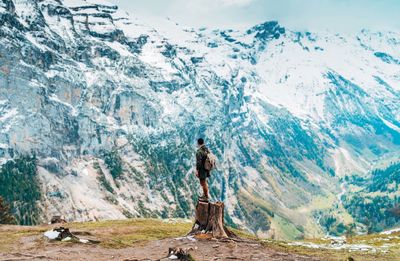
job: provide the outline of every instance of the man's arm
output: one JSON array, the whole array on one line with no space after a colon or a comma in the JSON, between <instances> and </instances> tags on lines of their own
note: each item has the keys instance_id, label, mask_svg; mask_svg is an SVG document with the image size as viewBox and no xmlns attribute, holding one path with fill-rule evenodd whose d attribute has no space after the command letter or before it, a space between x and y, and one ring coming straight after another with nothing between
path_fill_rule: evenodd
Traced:
<instances>
[{"instance_id":1,"label":"man's arm","mask_svg":"<svg viewBox=\"0 0 400 261\"><path fill-rule=\"evenodd\" d=\"M202 155L200 151L197 151L196 154L196 170L199 171L200 171L202 164Z\"/></svg>"},{"instance_id":2,"label":"man's arm","mask_svg":"<svg viewBox=\"0 0 400 261\"><path fill-rule=\"evenodd\" d=\"M196 153L196 164L195 173L196 177L200 178L199 177L200 173L199 173L201 166L201 152L200 154L198 150Z\"/></svg>"}]
</instances>

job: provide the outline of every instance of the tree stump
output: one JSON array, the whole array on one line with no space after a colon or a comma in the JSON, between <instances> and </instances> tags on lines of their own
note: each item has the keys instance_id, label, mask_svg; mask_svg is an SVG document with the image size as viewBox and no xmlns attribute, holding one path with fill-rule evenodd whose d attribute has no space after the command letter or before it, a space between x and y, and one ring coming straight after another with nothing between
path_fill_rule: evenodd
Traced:
<instances>
[{"instance_id":1,"label":"tree stump","mask_svg":"<svg viewBox=\"0 0 400 261\"><path fill-rule=\"evenodd\" d=\"M61 217L63 216L53 216L50 221L50 224L65 223L67 223L65 219L63 218Z\"/></svg>"},{"instance_id":2,"label":"tree stump","mask_svg":"<svg viewBox=\"0 0 400 261\"><path fill-rule=\"evenodd\" d=\"M224 224L224 202L217 202L215 203L198 201L196 208L195 218L196 220L189 235L203 234L208 233L212 234L212 237L217 238L232 238L237 237L235 234L227 229Z\"/></svg>"}]
</instances>

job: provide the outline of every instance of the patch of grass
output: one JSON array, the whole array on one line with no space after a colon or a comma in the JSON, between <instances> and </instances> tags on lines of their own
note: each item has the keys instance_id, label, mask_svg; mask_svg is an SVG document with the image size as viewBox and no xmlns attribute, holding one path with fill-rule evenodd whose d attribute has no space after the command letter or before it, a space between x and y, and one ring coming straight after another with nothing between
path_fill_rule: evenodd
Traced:
<instances>
[{"instance_id":1,"label":"patch of grass","mask_svg":"<svg viewBox=\"0 0 400 261\"><path fill-rule=\"evenodd\" d=\"M295 240L293 239L303 238L303 234L295 225L285 218L275 214L273 218L271 220L274 230L274 239L282 239Z\"/></svg>"},{"instance_id":2,"label":"patch of grass","mask_svg":"<svg viewBox=\"0 0 400 261\"><path fill-rule=\"evenodd\" d=\"M342 261L347 260L350 256L355 260L370 261L385 260L392 261L397 260L397 255L391 252L387 253L375 253L375 254L359 252L351 252L348 250L338 250L318 248L313 248L302 246L297 246L287 245L287 242L279 241L262 241L262 244L267 247L279 251L306 256L315 257L319 258L325 261Z\"/></svg>"},{"instance_id":3,"label":"patch of grass","mask_svg":"<svg viewBox=\"0 0 400 261\"><path fill-rule=\"evenodd\" d=\"M45 227L32 227L26 226L22 227L18 226L0 226L0 252L8 252L14 247L18 246L19 241L23 237L31 236L40 234L47 230Z\"/></svg>"},{"instance_id":4,"label":"patch of grass","mask_svg":"<svg viewBox=\"0 0 400 261\"><path fill-rule=\"evenodd\" d=\"M69 224L68 225L72 232L76 229L83 230L90 232L99 240L101 241L100 245L107 248L123 248L155 240L184 236L190 231L192 224L185 222L178 222L170 223L157 219L129 219L127 220L99 221L100 222L73 223Z\"/></svg>"},{"instance_id":5,"label":"patch of grass","mask_svg":"<svg viewBox=\"0 0 400 261\"><path fill-rule=\"evenodd\" d=\"M266 204L265 202L246 192L242 190L238 194L238 201L242 207L241 209L247 220L251 220L253 222L249 222L248 225L251 229L251 230L255 232L259 230L269 230L271 224L270 219L275 215Z\"/></svg>"},{"instance_id":6,"label":"patch of grass","mask_svg":"<svg viewBox=\"0 0 400 261\"><path fill-rule=\"evenodd\" d=\"M242 230L230 227L227 228L230 230L238 236L244 239L255 240L259 240L259 239L255 234Z\"/></svg>"},{"instance_id":7,"label":"patch of grass","mask_svg":"<svg viewBox=\"0 0 400 261\"><path fill-rule=\"evenodd\" d=\"M348 243L353 244L367 244L373 246L378 247L382 246L386 244L393 244L398 245L400 250L400 232L396 232L389 235L383 234L371 234L361 235L350 237L347 240Z\"/></svg>"},{"instance_id":8,"label":"patch of grass","mask_svg":"<svg viewBox=\"0 0 400 261\"><path fill-rule=\"evenodd\" d=\"M345 260L350 256L356 260L370 261L375 260L399 260L400 252L400 231L389 235L381 234L360 235L349 237L346 240L347 244L352 244L356 245L358 244L367 245L378 248L376 253L356 251L352 251L344 249L340 250L321 248L312 248L304 246L298 246L288 245L288 242L267 240L266 241L262 241L265 246L278 250L302 255L319 257L323 260L330 260L334 261ZM319 245L329 245L331 240L329 239L319 238L317 239L310 239L304 240L304 242L313 243ZM381 246L389 246L386 251L382 251Z\"/></svg>"},{"instance_id":9,"label":"patch of grass","mask_svg":"<svg viewBox=\"0 0 400 261\"><path fill-rule=\"evenodd\" d=\"M116 220L92 222L69 223L61 225L70 228L71 232L80 231L89 232L95 238L100 241L100 246L107 248L123 248L145 243L149 241L185 236L191 229L192 223L181 221L168 222L158 219L129 219L125 220ZM0 226L0 252L7 252L17 247L21 238L27 236L41 235L46 231L60 225L45 225L43 226L27 227L15 226ZM70 242L54 242L61 244L74 244Z\"/></svg>"}]
</instances>

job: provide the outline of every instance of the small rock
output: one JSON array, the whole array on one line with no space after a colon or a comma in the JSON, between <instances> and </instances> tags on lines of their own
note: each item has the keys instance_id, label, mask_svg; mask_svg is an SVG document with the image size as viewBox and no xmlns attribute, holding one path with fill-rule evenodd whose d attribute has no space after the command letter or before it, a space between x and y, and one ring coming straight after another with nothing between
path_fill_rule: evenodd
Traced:
<instances>
[{"instance_id":1,"label":"small rock","mask_svg":"<svg viewBox=\"0 0 400 261\"><path fill-rule=\"evenodd\" d=\"M44 234L44 236L51 240L54 240L59 236L60 232L52 230L50 231L46 231Z\"/></svg>"},{"instance_id":2,"label":"small rock","mask_svg":"<svg viewBox=\"0 0 400 261\"><path fill-rule=\"evenodd\" d=\"M185 249L179 248L173 247L175 248L169 248L168 253L168 258L172 260L189 260L190 254L189 256L189 251L193 250L192 249L192 248Z\"/></svg>"},{"instance_id":3,"label":"small rock","mask_svg":"<svg viewBox=\"0 0 400 261\"><path fill-rule=\"evenodd\" d=\"M67 237L61 240L62 241L70 241L73 239L71 237Z\"/></svg>"},{"instance_id":4,"label":"small rock","mask_svg":"<svg viewBox=\"0 0 400 261\"><path fill-rule=\"evenodd\" d=\"M54 228L53 230L44 232L44 236L46 237L50 240L56 240L66 242L72 241L76 242L85 243L100 243L99 241L93 240L83 239L78 237L70 232L68 228L58 227L60 228Z\"/></svg>"}]
</instances>

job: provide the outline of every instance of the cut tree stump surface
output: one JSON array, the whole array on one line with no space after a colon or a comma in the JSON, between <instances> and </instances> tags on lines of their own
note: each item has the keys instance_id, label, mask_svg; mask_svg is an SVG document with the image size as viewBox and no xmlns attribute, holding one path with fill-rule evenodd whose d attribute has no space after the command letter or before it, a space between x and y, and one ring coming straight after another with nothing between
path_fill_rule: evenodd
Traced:
<instances>
[{"instance_id":1,"label":"cut tree stump surface","mask_svg":"<svg viewBox=\"0 0 400 261\"><path fill-rule=\"evenodd\" d=\"M194 235L204 233L208 233L212 234L212 237L217 238L238 238L235 234L227 229L224 224L224 202L208 202L198 201L196 208L195 218L196 220L189 235Z\"/></svg>"}]
</instances>

